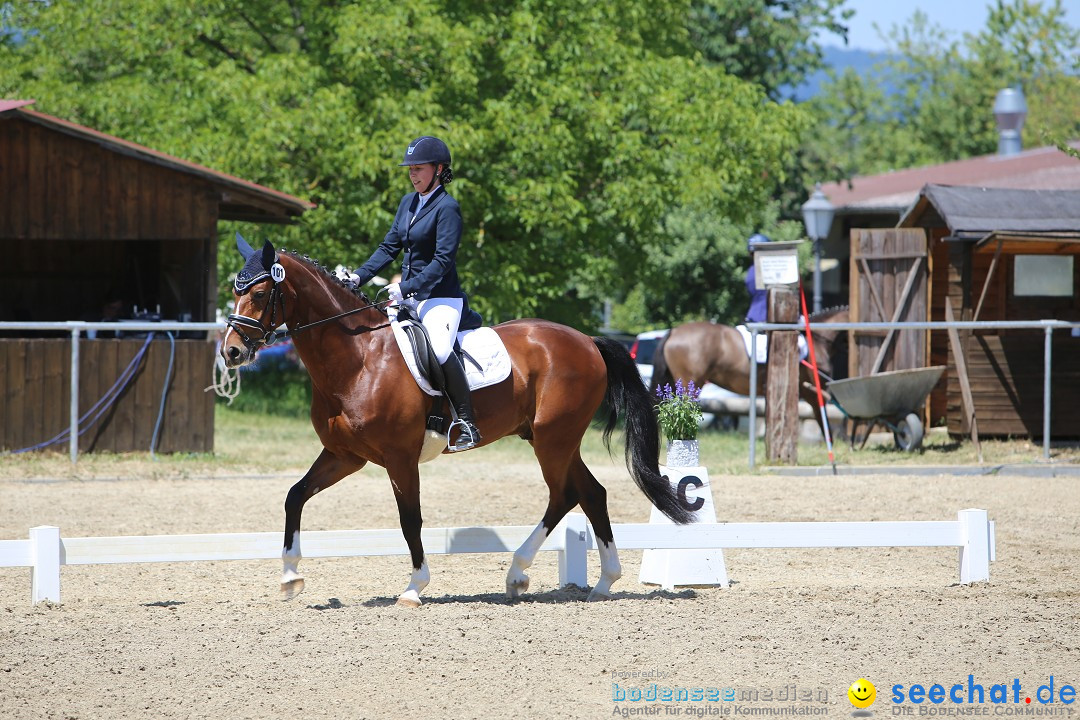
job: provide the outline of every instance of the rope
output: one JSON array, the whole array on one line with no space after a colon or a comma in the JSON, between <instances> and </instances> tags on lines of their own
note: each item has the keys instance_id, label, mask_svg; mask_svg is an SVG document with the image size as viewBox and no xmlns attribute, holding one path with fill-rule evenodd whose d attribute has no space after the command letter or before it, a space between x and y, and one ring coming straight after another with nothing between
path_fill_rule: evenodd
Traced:
<instances>
[{"instance_id":1,"label":"rope","mask_svg":"<svg viewBox=\"0 0 1080 720\"><path fill-rule=\"evenodd\" d=\"M88 430L104 415L120 396L135 375L135 371L144 357L153 338L153 332L148 334L144 344L115 382L103 395L78 421L80 429L78 433L80 437ZM66 428L51 439L31 446L11 451L14 455L44 448L67 440L70 436L70 428Z\"/></svg>"},{"instance_id":2,"label":"rope","mask_svg":"<svg viewBox=\"0 0 1080 720\"><path fill-rule=\"evenodd\" d=\"M212 385L204 388L204 392L214 390L217 395L228 400L227 405L231 405L232 401L239 394L241 387L241 379L237 368L227 368L224 359L220 353L216 353L213 369L213 375L214 381Z\"/></svg>"},{"instance_id":3,"label":"rope","mask_svg":"<svg viewBox=\"0 0 1080 720\"><path fill-rule=\"evenodd\" d=\"M160 406L150 446L150 454L152 459L156 460L155 450L160 436L160 432L163 420L164 410L167 393L173 371L175 352L175 339L172 332L165 331L170 341L170 353L169 364L162 389Z\"/></svg>"}]
</instances>

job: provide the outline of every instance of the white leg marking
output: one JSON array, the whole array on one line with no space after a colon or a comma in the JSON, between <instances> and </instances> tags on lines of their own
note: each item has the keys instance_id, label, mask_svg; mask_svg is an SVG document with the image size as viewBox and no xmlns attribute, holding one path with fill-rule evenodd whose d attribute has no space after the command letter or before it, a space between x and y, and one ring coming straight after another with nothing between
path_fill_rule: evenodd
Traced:
<instances>
[{"instance_id":1,"label":"white leg marking","mask_svg":"<svg viewBox=\"0 0 1080 720\"><path fill-rule=\"evenodd\" d=\"M528 589L530 580L524 571L532 565L536 555L549 533L548 529L541 522L515 553L506 580L506 593L508 598L512 599L518 597Z\"/></svg>"},{"instance_id":2,"label":"white leg marking","mask_svg":"<svg viewBox=\"0 0 1080 720\"><path fill-rule=\"evenodd\" d=\"M298 571L298 564L302 556L300 548L299 532L294 532L292 538L291 549L283 549L282 555L283 565L283 573L281 583L282 600L290 600L300 594L304 588L304 580Z\"/></svg>"},{"instance_id":3,"label":"white leg marking","mask_svg":"<svg viewBox=\"0 0 1080 720\"><path fill-rule=\"evenodd\" d=\"M622 576L621 564L618 557L617 549L613 541L608 544L598 540L598 548L601 567L600 578L588 597L589 601L606 599L610 597L611 585Z\"/></svg>"},{"instance_id":4,"label":"white leg marking","mask_svg":"<svg viewBox=\"0 0 1080 720\"><path fill-rule=\"evenodd\" d=\"M413 570L410 582L406 590L399 596L398 603L399 604L417 607L421 605L420 594L429 583L430 579L430 575L426 557L420 567Z\"/></svg>"},{"instance_id":5,"label":"white leg marking","mask_svg":"<svg viewBox=\"0 0 1080 720\"><path fill-rule=\"evenodd\" d=\"M298 532L294 532L292 538L291 549L283 549L282 556L284 571L283 569L282 584L303 578L298 572L298 563L302 557Z\"/></svg>"}]
</instances>

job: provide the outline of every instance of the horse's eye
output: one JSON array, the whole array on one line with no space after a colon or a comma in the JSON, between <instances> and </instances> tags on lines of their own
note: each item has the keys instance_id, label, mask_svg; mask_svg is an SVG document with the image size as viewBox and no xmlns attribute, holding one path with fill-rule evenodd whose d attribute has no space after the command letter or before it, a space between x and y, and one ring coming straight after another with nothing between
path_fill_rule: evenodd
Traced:
<instances>
[{"instance_id":1,"label":"horse's eye","mask_svg":"<svg viewBox=\"0 0 1080 720\"><path fill-rule=\"evenodd\" d=\"M254 294L255 299L260 300L264 298L266 294L266 292L262 290L258 290Z\"/></svg>"}]
</instances>

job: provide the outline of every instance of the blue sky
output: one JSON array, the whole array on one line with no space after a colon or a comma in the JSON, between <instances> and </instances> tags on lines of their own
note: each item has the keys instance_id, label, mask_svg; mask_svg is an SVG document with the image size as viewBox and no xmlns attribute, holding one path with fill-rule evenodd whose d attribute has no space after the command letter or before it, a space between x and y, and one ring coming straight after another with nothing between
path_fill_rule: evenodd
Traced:
<instances>
[{"instance_id":1,"label":"blue sky","mask_svg":"<svg viewBox=\"0 0 1080 720\"><path fill-rule=\"evenodd\" d=\"M893 25L900 25L907 21L917 9L925 13L931 22L949 32L952 39L959 40L964 32L974 33L982 29L985 25L991 0L846 0L845 7L855 10L855 15L849 22L848 47L876 51L884 50L885 46L872 26L877 24L883 33L887 34ZM1065 0L1066 20L1074 27L1080 26L1080 0ZM825 45L842 45L837 36L825 36L822 40ZM1050 1L1043 3L1048 6Z\"/></svg>"}]
</instances>

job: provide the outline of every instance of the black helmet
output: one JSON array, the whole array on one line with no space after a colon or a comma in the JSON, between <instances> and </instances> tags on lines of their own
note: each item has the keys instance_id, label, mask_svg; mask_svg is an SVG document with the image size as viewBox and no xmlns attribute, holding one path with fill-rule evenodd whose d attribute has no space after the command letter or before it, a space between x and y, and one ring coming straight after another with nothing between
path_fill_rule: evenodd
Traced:
<instances>
[{"instance_id":1,"label":"black helmet","mask_svg":"<svg viewBox=\"0 0 1080 720\"><path fill-rule=\"evenodd\" d=\"M748 239L747 244L748 252L754 252L756 245L771 242L769 237L760 233L756 233Z\"/></svg>"},{"instance_id":2,"label":"black helmet","mask_svg":"<svg viewBox=\"0 0 1080 720\"><path fill-rule=\"evenodd\" d=\"M430 136L421 136L410 143L405 153L403 161L399 166L409 166L423 164L441 164L449 167L451 163L451 156L447 145L440 139Z\"/></svg>"}]
</instances>

